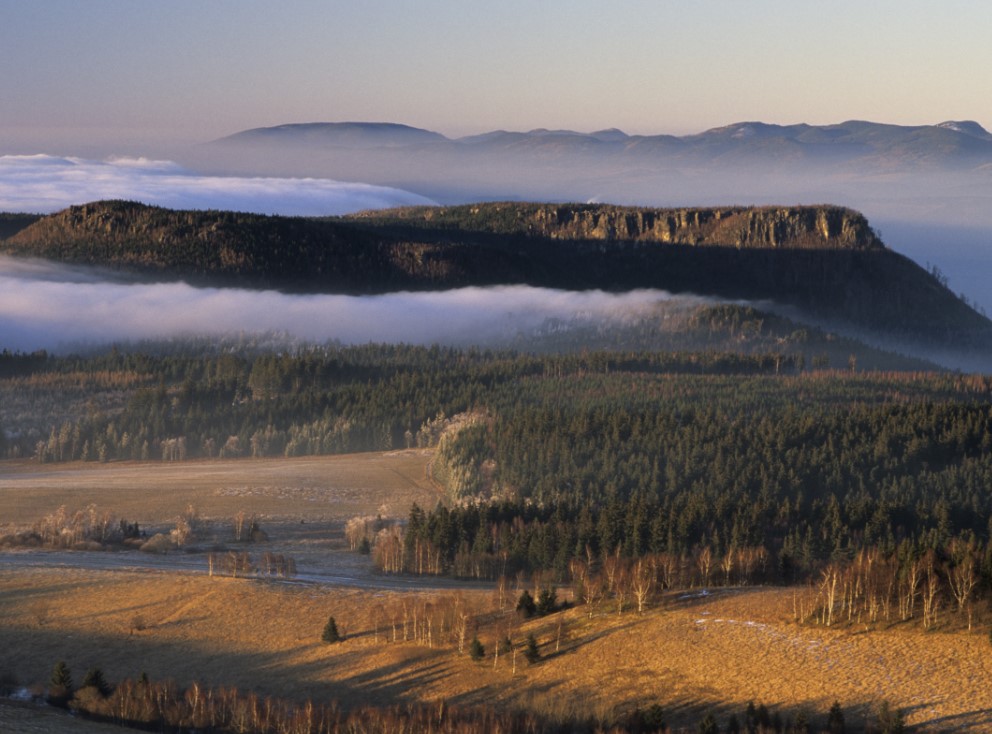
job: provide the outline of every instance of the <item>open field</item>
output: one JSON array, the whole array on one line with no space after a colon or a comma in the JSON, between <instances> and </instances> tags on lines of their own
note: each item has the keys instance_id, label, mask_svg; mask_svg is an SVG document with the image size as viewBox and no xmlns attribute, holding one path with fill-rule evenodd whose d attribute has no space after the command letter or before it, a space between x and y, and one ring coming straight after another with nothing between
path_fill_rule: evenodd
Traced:
<instances>
[{"instance_id":1,"label":"open field","mask_svg":"<svg viewBox=\"0 0 992 734\"><path fill-rule=\"evenodd\" d=\"M100 666L111 680L147 672L151 678L228 685L293 699L310 697L376 704L444 698L448 703L523 706L547 713L611 715L660 701L675 722L715 707L723 716L741 712L748 699L760 700L785 716L802 708L821 716L836 699L847 708L849 724L860 724L866 712L884 698L906 710L908 722L930 730L987 731L992 724L992 662L985 634L936 634L897 629L873 632L799 627L788 620L791 592L780 589L740 589L700 596L672 596L642 616L599 607L591 619L585 606L564 611L561 650L555 654L558 615L524 623L514 636L536 635L545 657L537 666L528 666L519 655L514 675L510 655L476 664L446 639L431 648L411 642L389 642L383 625L373 634L371 610L397 604L410 595L253 580L212 579L201 576L154 572L96 572L67 569L0 571L0 671L16 671L21 683L45 682L55 661L65 659L78 678L91 666ZM326 616L334 615L347 638L341 645L325 646L318 641ZM490 609L491 592L463 592L465 603L480 610ZM486 624L478 634L490 652L496 639ZM133 618L142 615L146 629L132 631Z\"/></svg>"},{"instance_id":2,"label":"open field","mask_svg":"<svg viewBox=\"0 0 992 734\"><path fill-rule=\"evenodd\" d=\"M26 461L0 463L0 533L27 526L64 504L73 510L93 505L145 526L172 522L191 503L204 518L229 518L241 509L264 519L316 522L339 521L357 515L381 512L385 516L405 517L413 501L432 508L438 497L425 477L426 451L399 451L395 452L320 457L237 460L208 460L174 463L78 463L50 465Z\"/></svg>"},{"instance_id":3,"label":"open field","mask_svg":"<svg viewBox=\"0 0 992 734\"><path fill-rule=\"evenodd\" d=\"M517 622L514 614L495 612L492 587L449 581L375 576L367 557L344 550L343 520L364 513L403 517L412 501L431 506L438 496L425 477L426 453L412 451L309 459L211 461L170 464L70 465L56 468L28 463L0 463L1 530L26 527L62 503L80 509L91 503L149 527L167 527L187 504L194 504L213 536L222 537L237 510L257 514L270 539L247 549L291 553L299 562L298 581L207 577L205 553L14 551L0 554L0 674L28 686L43 686L57 660L66 660L78 682L89 668L99 665L111 681L146 673L152 678L228 686L291 699L336 699L347 705L443 700L457 704L491 704L534 709L544 714L611 717L660 702L673 724L695 722L706 710L715 709L721 722L754 699L787 717L805 708L817 719L838 699L855 727L882 698L905 710L908 722L923 730L988 731L992 726L992 656L984 623L973 632L926 632L903 626L880 630L799 627L791 621L792 591L774 588L729 589L708 594L670 594L644 614L617 614L612 606L576 607L540 620ZM450 632L430 646L391 638L390 623L404 603L443 605L457 597L464 608L478 615L478 635L489 654L483 663L459 653ZM0 731L90 731L63 717L52 719L28 709L0 706ZM519 649L528 632L536 635L544 658L536 667L505 654L493 660L498 626L509 627ZM329 615L334 615L347 640L332 647L319 643L320 632Z\"/></svg>"}]
</instances>

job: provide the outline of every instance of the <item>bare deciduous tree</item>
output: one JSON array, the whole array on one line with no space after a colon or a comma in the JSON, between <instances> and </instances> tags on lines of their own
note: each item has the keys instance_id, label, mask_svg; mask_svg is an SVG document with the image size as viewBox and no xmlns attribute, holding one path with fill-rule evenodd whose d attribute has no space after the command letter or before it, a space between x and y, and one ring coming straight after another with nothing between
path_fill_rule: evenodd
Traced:
<instances>
[{"instance_id":1,"label":"bare deciduous tree","mask_svg":"<svg viewBox=\"0 0 992 734\"><path fill-rule=\"evenodd\" d=\"M946 572L951 591L957 604L957 609L959 613L966 609L968 614L968 631L972 630L972 614L971 599L973 590L978 580L976 566L975 550L972 544L955 539L950 546L951 563Z\"/></svg>"}]
</instances>

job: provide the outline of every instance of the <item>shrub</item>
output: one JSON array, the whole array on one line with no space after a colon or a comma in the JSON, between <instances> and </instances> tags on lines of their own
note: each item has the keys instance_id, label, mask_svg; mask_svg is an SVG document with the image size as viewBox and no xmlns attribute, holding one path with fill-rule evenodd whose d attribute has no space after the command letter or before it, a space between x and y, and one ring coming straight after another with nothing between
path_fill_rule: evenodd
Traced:
<instances>
[{"instance_id":1,"label":"shrub","mask_svg":"<svg viewBox=\"0 0 992 734\"><path fill-rule=\"evenodd\" d=\"M176 545L171 536L163 533L158 533L150 538L139 547L141 551L152 553L165 553L176 548Z\"/></svg>"}]
</instances>

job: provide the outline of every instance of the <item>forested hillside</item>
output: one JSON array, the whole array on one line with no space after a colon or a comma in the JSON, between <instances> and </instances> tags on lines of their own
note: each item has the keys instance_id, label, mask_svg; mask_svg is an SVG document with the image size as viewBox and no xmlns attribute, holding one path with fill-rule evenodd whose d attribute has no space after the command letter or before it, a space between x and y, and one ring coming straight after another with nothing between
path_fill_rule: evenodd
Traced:
<instances>
[{"instance_id":1,"label":"forested hillside","mask_svg":"<svg viewBox=\"0 0 992 734\"><path fill-rule=\"evenodd\" d=\"M734 548L763 548L767 579L808 571L827 559L849 557L863 547L939 547L956 537L988 539L992 456L992 381L987 377L815 367L793 355L702 352L599 352L538 356L520 353L390 346L304 348L280 351L177 346L169 352L115 350L93 357L3 355L5 452L41 461L158 461L317 454L436 446L431 475L445 493L450 511L411 526L407 542L434 548L435 570L490 575L501 569L547 569L564 576L572 559L617 553L632 558L659 552L686 554L704 546L717 555ZM48 429L31 420L52 405Z\"/></svg>"}]
</instances>

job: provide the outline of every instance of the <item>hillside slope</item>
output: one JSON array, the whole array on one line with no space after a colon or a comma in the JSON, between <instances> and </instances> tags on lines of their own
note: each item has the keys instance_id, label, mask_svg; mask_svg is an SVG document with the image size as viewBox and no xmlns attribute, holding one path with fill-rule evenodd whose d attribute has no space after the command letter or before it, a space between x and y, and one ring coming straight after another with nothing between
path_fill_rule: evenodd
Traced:
<instances>
[{"instance_id":1,"label":"hillside slope","mask_svg":"<svg viewBox=\"0 0 992 734\"><path fill-rule=\"evenodd\" d=\"M374 293L400 289L417 290L505 284L622 291L647 287L721 298L769 301L798 309L821 321L898 340L944 348L987 347L992 341L992 323L961 301L936 278L906 258L885 248L862 214L838 207L651 209L597 205L486 204L444 208L409 208L324 220L218 212L175 211L116 200L74 207L41 219L3 241L1 249L8 254L120 269L161 279L187 279L195 282L311 292Z\"/></svg>"}]
</instances>

